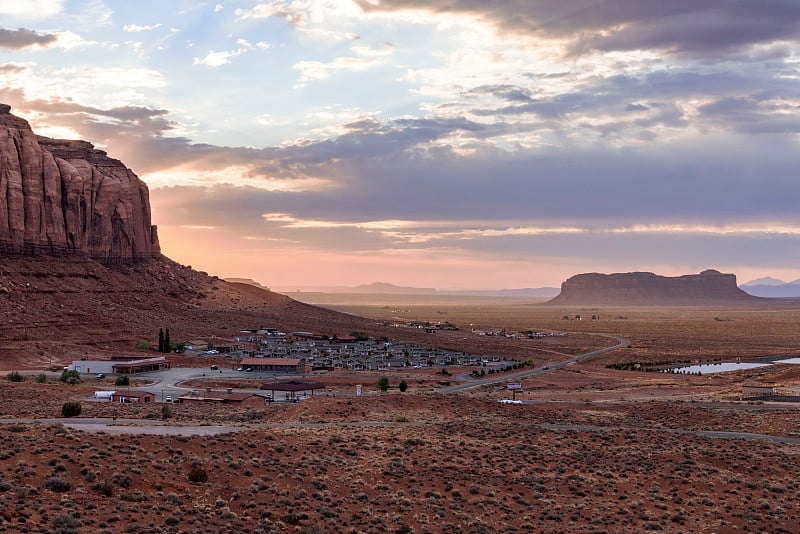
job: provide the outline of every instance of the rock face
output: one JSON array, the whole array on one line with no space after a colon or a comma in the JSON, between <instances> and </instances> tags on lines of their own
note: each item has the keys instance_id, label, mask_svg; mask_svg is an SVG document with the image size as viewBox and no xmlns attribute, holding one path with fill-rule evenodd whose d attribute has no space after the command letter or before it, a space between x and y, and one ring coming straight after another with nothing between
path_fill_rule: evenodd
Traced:
<instances>
[{"instance_id":1,"label":"rock face","mask_svg":"<svg viewBox=\"0 0 800 534\"><path fill-rule=\"evenodd\" d=\"M595 273L575 275L562 283L560 294L548 303L554 304L645 305L697 305L739 303L758 299L748 294L737 287L735 274L722 274L715 270L707 270L698 274L675 277L666 277L646 272L621 273L608 275Z\"/></svg>"},{"instance_id":2,"label":"rock face","mask_svg":"<svg viewBox=\"0 0 800 534\"><path fill-rule=\"evenodd\" d=\"M130 169L87 142L52 139L35 135L26 121L10 113L10 106L0 103L0 253L19 255L52 255L79 254L106 263L122 263L161 256L156 227L151 224L151 218L148 188Z\"/></svg>"}]
</instances>

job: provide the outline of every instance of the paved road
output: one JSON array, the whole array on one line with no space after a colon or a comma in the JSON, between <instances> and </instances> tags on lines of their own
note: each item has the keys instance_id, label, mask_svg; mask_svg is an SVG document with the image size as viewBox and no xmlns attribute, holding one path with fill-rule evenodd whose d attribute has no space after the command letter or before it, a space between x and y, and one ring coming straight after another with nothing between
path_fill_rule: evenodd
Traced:
<instances>
[{"instance_id":1,"label":"paved road","mask_svg":"<svg viewBox=\"0 0 800 534\"><path fill-rule=\"evenodd\" d=\"M469 382L438 389L439 393L447 394L454 393L468 389L482 386L515 381L525 377L540 374L552 369L559 369L576 362L602 354L610 351L629 346L630 342L624 338L608 334L593 334L595 335L611 339L616 340L618 344L608 347L599 349L571 357L565 360L540 367L531 368L511 373L500 373L499 375L487 378L474 379Z\"/></svg>"}]
</instances>

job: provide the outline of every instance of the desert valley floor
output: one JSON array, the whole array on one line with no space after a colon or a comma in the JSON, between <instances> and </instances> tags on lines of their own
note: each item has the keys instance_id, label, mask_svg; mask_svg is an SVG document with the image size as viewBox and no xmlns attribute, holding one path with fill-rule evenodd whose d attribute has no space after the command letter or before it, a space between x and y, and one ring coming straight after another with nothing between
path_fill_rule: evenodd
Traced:
<instances>
[{"instance_id":1,"label":"desert valley floor","mask_svg":"<svg viewBox=\"0 0 800 534\"><path fill-rule=\"evenodd\" d=\"M44 356L26 369L20 360L6 358L6 371L23 371L24 382L2 381L0 394L0 532L302 532L306 533L461 532L796 532L800 519L800 403L742 400L742 385L800 387L800 366L779 364L747 371L699 376L641 371L651 363L750 360L772 356L796 356L800 307L793 303L735 308L571 308L547 306L519 299L407 300L387 296L384 302L328 302L324 305L355 317L365 317L362 326L393 338L531 362L515 397L523 404L501 404L512 395L503 379L485 385L468 378L471 368L399 369L381 373L338 370L312 374L326 389L298 403L277 403L260 410L184 404L122 404L90 400L97 389L114 389L113 378L89 378L76 385L33 381L46 365ZM426 335L385 325L399 318L454 323L460 330ZM196 379L186 387L258 389L259 379L242 375L234 378ZM512 332L530 329L557 331L566 335L534 340L475 335L471 330ZM555 369L550 367L573 356L617 344L600 333L625 338L629 345ZM230 365L223 357L177 357L174 365L205 368L211 363ZM61 404L74 399L82 403L80 418L61 418ZM157 387L155 377L134 377L133 388ZM8 339L4 348L26 346L46 341ZM91 351L121 350L128 341L108 342L109 348L93 345ZM389 378L390 390L382 394L375 384L383 374ZM611 364L639 364L638 370L614 369ZM403 394L396 387L402 379L410 386ZM355 396L355 384L363 385L364 395ZM453 392L458 383L475 387ZM224 286L213 298L224 300ZM241 301L257 297L241 293Z\"/></svg>"}]
</instances>

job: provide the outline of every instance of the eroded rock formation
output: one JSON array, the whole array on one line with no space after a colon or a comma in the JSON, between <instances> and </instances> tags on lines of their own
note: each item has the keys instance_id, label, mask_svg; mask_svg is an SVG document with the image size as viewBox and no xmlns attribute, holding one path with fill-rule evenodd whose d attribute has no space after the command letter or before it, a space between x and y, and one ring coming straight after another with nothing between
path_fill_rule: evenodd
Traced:
<instances>
[{"instance_id":1,"label":"eroded rock formation","mask_svg":"<svg viewBox=\"0 0 800 534\"><path fill-rule=\"evenodd\" d=\"M0 103L0 254L51 255L80 254L102 262L113 263L141 260L160 256L156 226L152 226L148 187L120 161L108 157L105 152L84 141L57 140L35 135L26 121L10 113L10 106Z\"/></svg>"},{"instance_id":2,"label":"eroded rock formation","mask_svg":"<svg viewBox=\"0 0 800 534\"><path fill-rule=\"evenodd\" d=\"M735 274L724 274L714 270L707 270L697 274L674 277L666 277L647 272L639 272L608 274L589 273L572 276L562 284L560 294L549 302L553 304L649 305L688 305L721 304L732 302L741 302L757 299L738 288Z\"/></svg>"}]
</instances>

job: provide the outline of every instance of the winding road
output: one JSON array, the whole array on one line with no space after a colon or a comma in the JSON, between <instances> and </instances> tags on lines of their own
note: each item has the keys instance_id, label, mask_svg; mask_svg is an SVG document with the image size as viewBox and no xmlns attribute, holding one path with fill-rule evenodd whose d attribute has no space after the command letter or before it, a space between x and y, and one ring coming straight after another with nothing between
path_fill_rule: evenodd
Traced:
<instances>
[{"instance_id":1,"label":"winding road","mask_svg":"<svg viewBox=\"0 0 800 534\"><path fill-rule=\"evenodd\" d=\"M439 389L438 392L444 394L450 394L469 389L489 385L508 382L543 373L550 370L563 368L570 364L608 352L629 346L630 340L618 336L607 334L593 334L598 336L616 340L618 344L608 347L599 349L574 356L565 360L553 363L543 366L510 373L501 373L500 375L488 378L474 379L466 375L457 377L462 380L467 380L467 382L460 384Z\"/></svg>"}]
</instances>

